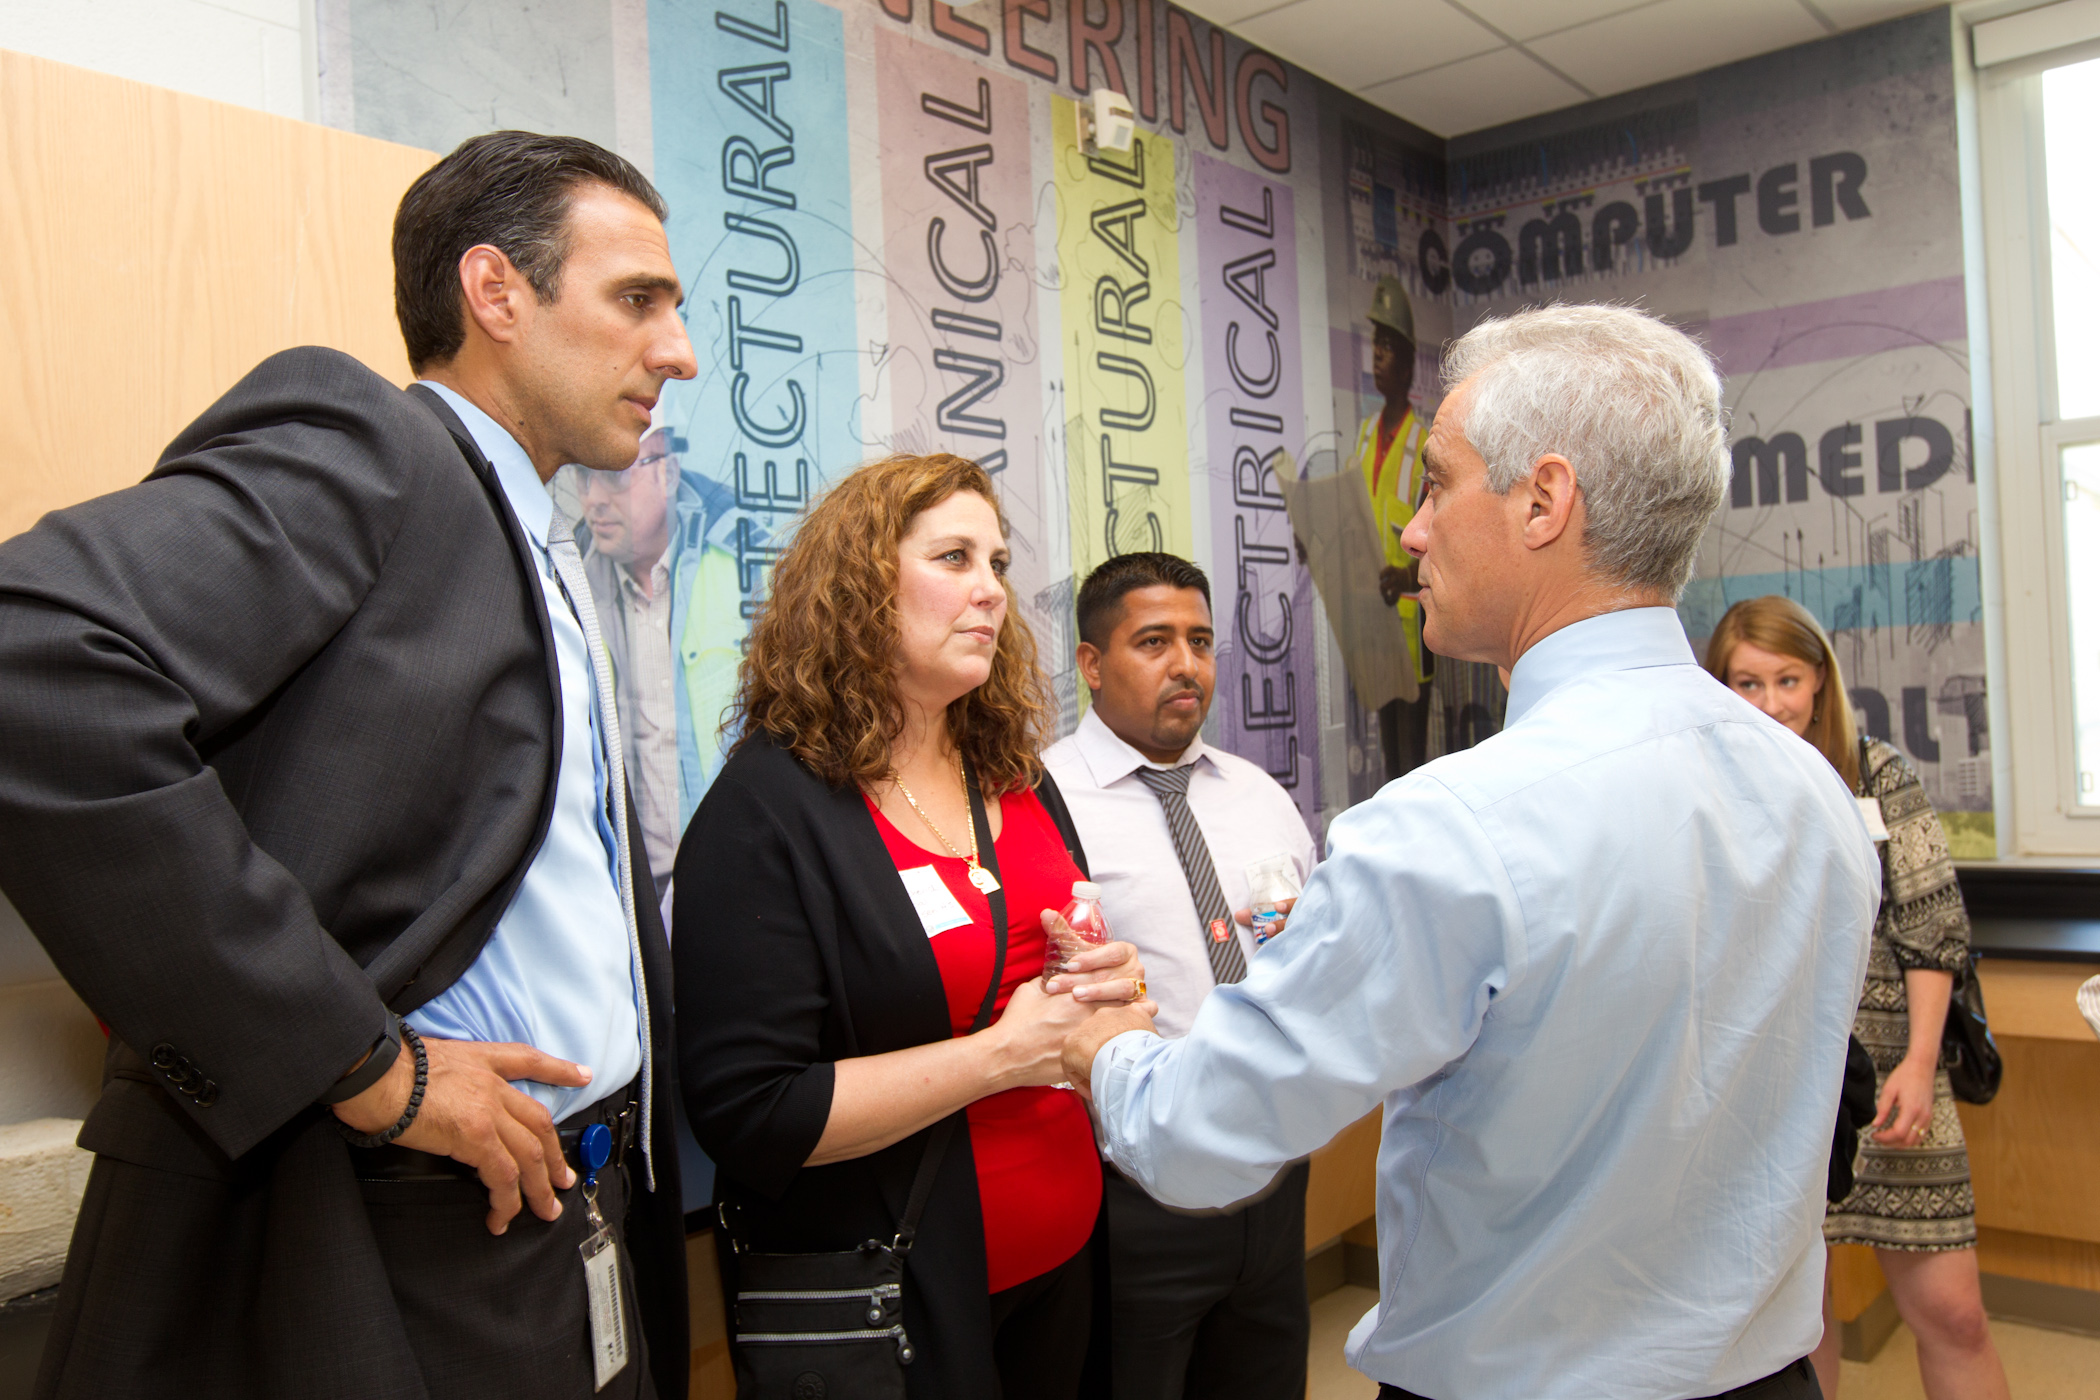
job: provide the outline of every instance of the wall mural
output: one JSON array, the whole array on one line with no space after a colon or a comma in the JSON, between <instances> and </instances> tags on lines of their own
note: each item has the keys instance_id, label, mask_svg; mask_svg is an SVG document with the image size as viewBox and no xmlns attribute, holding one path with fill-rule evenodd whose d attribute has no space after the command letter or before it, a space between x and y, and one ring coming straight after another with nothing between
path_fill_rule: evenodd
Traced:
<instances>
[{"instance_id":1,"label":"wall mural","mask_svg":"<svg viewBox=\"0 0 2100 1400\"><path fill-rule=\"evenodd\" d=\"M1913 756L1962 854L1993 854L1949 27L1936 11L1446 143L1160 0L634 0L550 9L511 0L466 0L441 19L407 0L323 0L323 109L345 126L443 151L471 132L512 123L609 139L650 171L665 196L701 375L669 391L628 496L602 486L590 547L643 574L661 561L671 593L681 823L721 762L713 724L733 686L737 649L797 510L829 480L886 451L954 450L994 470L1012 530L1018 603L1039 636L1067 731L1087 702L1071 663L1074 580L1115 552L1160 548L1193 556L1211 573L1221 652L1210 740L1259 762L1292 792L1313 831L1407 764L1491 735L1504 698L1492 670L1419 656L1405 557L1391 540L1413 506L1418 438L1437 404L1437 347L1482 316L1554 299L1637 301L1705 337L1728 373L1734 481L1680 612L1696 644L1734 599L1781 591L1805 602L1834 633L1864 725ZM1083 150L1077 103L1104 85L1129 96L1140 123L1130 152Z\"/></svg>"}]
</instances>

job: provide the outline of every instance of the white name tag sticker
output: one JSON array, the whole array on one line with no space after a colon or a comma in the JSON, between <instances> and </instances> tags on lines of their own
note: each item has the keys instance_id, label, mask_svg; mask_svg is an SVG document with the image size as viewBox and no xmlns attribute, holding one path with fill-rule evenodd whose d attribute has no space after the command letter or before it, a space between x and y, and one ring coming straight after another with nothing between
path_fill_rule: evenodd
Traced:
<instances>
[{"instance_id":1,"label":"white name tag sticker","mask_svg":"<svg viewBox=\"0 0 2100 1400\"><path fill-rule=\"evenodd\" d=\"M1879 799L1870 795L1855 798L1871 838L1876 842L1884 842L1890 839L1890 833L1885 823Z\"/></svg>"},{"instance_id":2,"label":"white name tag sticker","mask_svg":"<svg viewBox=\"0 0 2100 1400\"><path fill-rule=\"evenodd\" d=\"M929 938L952 929L969 925L972 921L934 867L929 865L900 871L900 877Z\"/></svg>"}]
</instances>

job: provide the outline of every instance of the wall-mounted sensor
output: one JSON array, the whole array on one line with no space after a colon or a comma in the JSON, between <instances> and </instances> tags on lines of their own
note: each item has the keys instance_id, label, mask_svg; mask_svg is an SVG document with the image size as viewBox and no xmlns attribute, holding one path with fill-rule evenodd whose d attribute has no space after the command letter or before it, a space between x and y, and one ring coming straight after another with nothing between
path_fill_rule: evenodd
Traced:
<instances>
[{"instance_id":1,"label":"wall-mounted sensor","mask_svg":"<svg viewBox=\"0 0 2100 1400\"><path fill-rule=\"evenodd\" d=\"M1098 151L1126 152L1132 148L1135 132L1135 115L1127 99L1115 90L1102 88L1091 91L1086 101L1080 105L1081 143L1084 150L1090 153Z\"/></svg>"}]
</instances>

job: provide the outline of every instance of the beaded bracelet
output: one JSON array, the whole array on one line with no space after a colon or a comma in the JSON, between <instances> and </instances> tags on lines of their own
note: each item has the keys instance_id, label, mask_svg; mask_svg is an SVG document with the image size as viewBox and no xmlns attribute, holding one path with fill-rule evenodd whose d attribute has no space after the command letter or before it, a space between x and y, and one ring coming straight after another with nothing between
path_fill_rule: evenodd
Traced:
<instances>
[{"instance_id":1,"label":"beaded bracelet","mask_svg":"<svg viewBox=\"0 0 2100 1400\"><path fill-rule=\"evenodd\" d=\"M417 1117L428 1084L428 1061L426 1048L420 1035L404 1021L401 1026L401 1035L413 1054L414 1068L414 1084L402 1116L390 1127L380 1132L368 1135L358 1134L348 1125L338 1121L337 1127L352 1146L367 1149L380 1147L392 1143L407 1131Z\"/></svg>"}]
</instances>

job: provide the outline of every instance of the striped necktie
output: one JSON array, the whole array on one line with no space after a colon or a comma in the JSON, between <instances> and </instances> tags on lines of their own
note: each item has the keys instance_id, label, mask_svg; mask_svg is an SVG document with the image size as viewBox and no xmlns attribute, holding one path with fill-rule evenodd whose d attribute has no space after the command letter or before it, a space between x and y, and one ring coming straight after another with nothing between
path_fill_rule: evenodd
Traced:
<instances>
[{"instance_id":1,"label":"striped necktie","mask_svg":"<svg viewBox=\"0 0 2100 1400\"><path fill-rule=\"evenodd\" d=\"M642 1054L641 1117L639 1132L649 1189L655 1191L653 1160L650 1154L653 1075L652 1037L635 907L627 819L624 762L612 671L574 535L575 523L556 507L549 528L549 555L566 602L584 634L595 681L601 769L607 781L602 803L616 846L617 880L626 927L637 999Z\"/></svg>"},{"instance_id":2,"label":"striped necktie","mask_svg":"<svg viewBox=\"0 0 2100 1400\"><path fill-rule=\"evenodd\" d=\"M1231 913L1222 894L1209 850L1188 803L1187 794L1194 764L1168 769L1138 768L1135 774L1159 799L1198 915L1199 934L1203 937L1217 985L1241 981L1246 974L1246 962L1238 939L1231 927ZM1218 919L1225 919L1228 936L1223 942L1212 939L1209 930Z\"/></svg>"}]
</instances>

